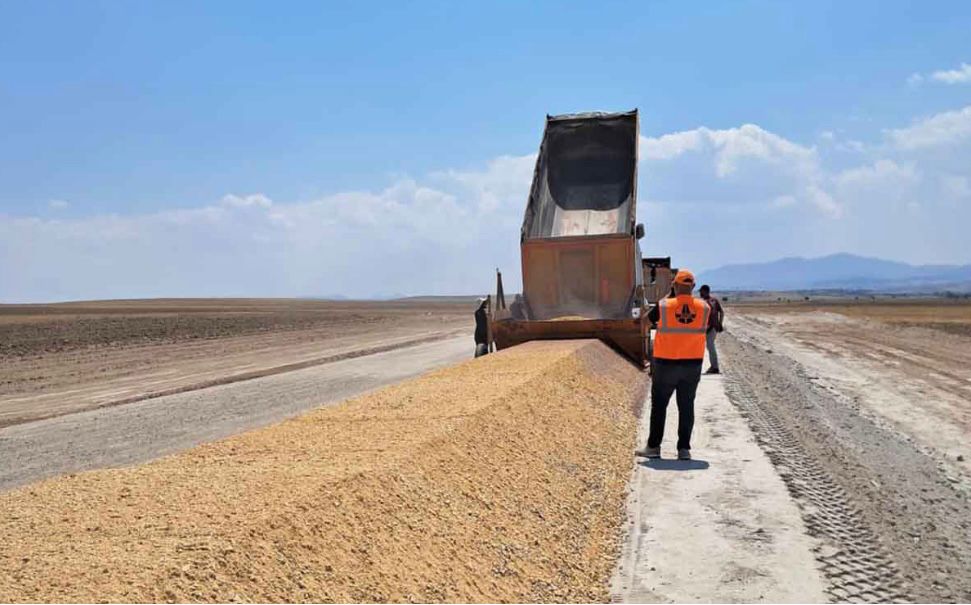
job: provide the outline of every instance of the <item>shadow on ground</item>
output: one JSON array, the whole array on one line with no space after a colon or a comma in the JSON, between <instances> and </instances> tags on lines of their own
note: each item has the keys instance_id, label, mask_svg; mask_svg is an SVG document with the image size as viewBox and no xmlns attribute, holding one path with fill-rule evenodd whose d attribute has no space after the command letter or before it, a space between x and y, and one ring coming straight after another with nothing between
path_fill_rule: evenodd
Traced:
<instances>
[{"instance_id":1,"label":"shadow on ground","mask_svg":"<svg viewBox=\"0 0 971 605\"><path fill-rule=\"evenodd\" d=\"M695 459L689 460L663 459L648 459L640 461L640 465L654 470L667 471L680 471L703 470L708 469L710 465L707 461Z\"/></svg>"}]
</instances>

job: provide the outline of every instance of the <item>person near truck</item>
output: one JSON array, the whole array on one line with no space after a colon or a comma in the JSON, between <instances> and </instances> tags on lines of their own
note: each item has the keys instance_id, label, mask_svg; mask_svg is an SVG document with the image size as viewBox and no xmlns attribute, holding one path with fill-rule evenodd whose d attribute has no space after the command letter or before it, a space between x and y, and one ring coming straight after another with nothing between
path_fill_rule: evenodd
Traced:
<instances>
[{"instance_id":1,"label":"person near truck","mask_svg":"<svg viewBox=\"0 0 971 605\"><path fill-rule=\"evenodd\" d=\"M512 319L521 320L526 319L525 308L524 302L521 294L516 294L509 308Z\"/></svg>"},{"instance_id":2,"label":"person near truck","mask_svg":"<svg viewBox=\"0 0 971 605\"><path fill-rule=\"evenodd\" d=\"M715 342L717 334L723 331L723 324L724 312L721 303L718 298L711 296L709 285L705 284L699 289L699 293L702 299L706 301L711 309L706 335L706 343L709 359L709 367L705 374L720 374L719 365L717 352Z\"/></svg>"},{"instance_id":3,"label":"person near truck","mask_svg":"<svg viewBox=\"0 0 971 605\"><path fill-rule=\"evenodd\" d=\"M694 400L700 379L706 344L706 336L711 310L707 302L692 295L696 280L690 271L681 269L674 278L675 298L663 298L648 314L649 321L656 325L656 334L653 347L654 351L649 435L646 447L635 452L638 456L654 459L661 457L660 448L664 432L667 407L672 395L676 395L679 416L677 446L678 460L691 460L691 446L690 442L694 421Z\"/></svg>"},{"instance_id":4,"label":"person near truck","mask_svg":"<svg viewBox=\"0 0 971 605\"><path fill-rule=\"evenodd\" d=\"M476 306L476 310L474 314L475 322L475 329L474 334L475 348L474 357L479 357L488 354L489 350L488 341L488 315L487 313L488 299L483 297L477 299Z\"/></svg>"}]
</instances>

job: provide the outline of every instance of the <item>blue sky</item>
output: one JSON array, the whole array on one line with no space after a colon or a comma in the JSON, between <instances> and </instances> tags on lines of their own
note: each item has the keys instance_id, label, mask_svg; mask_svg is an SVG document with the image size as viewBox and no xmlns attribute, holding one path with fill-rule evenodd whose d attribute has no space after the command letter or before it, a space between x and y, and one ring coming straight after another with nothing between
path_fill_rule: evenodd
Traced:
<instances>
[{"instance_id":1,"label":"blue sky","mask_svg":"<svg viewBox=\"0 0 971 605\"><path fill-rule=\"evenodd\" d=\"M971 210L971 3L822 2L804 3L432 3L21 3L0 4L0 273L0 301L172 295L285 295L473 292L488 289L495 265L518 272L518 227L544 114L589 109L641 109L641 220L648 224L647 253L672 254L683 264L703 269L731 262L846 251L917 262L971 262L964 232Z\"/></svg>"}]
</instances>

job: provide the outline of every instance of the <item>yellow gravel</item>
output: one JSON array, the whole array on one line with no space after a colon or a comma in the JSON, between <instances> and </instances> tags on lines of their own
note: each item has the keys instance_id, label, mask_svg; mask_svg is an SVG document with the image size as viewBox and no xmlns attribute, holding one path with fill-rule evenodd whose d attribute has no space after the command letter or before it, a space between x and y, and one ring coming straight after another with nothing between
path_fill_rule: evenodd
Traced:
<instances>
[{"instance_id":1,"label":"yellow gravel","mask_svg":"<svg viewBox=\"0 0 971 605\"><path fill-rule=\"evenodd\" d=\"M643 395L645 375L597 341L534 342L443 370L275 425L132 468L110 469L57 478L0 495L0 601L604 601L617 552L636 426L635 405Z\"/></svg>"}]
</instances>

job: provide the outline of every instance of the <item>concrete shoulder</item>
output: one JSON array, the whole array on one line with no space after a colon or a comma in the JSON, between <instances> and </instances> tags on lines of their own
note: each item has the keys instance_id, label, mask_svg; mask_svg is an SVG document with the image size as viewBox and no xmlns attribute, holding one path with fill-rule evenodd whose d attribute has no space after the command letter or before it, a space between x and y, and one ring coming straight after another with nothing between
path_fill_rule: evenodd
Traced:
<instances>
[{"instance_id":1,"label":"concrete shoulder","mask_svg":"<svg viewBox=\"0 0 971 605\"><path fill-rule=\"evenodd\" d=\"M743 417L727 398L720 376L703 376L696 400L696 422L692 441L694 460L686 462L673 461L677 418L675 401L669 406L667 428L660 461L636 460L628 504L630 530L611 587L615 602L825 602L824 586L812 552L815 543L807 534L798 509L766 455L762 452ZM648 401L641 421L639 444L647 438Z\"/></svg>"}]
</instances>

